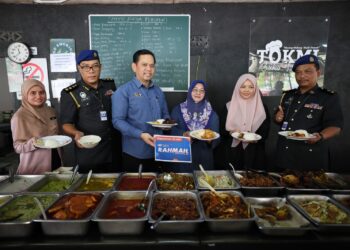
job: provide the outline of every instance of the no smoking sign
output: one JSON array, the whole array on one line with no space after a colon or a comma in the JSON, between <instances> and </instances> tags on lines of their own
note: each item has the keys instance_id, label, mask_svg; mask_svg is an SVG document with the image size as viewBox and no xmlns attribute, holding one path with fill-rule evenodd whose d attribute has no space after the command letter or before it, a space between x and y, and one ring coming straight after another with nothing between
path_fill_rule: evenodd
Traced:
<instances>
[{"instance_id":1,"label":"no smoking sign","mask_svg":"<svg viewBox=\"0 0 350 250\"><path fill-rule=\"evenodd\" d=\"M24 64L23 67L24 78L27 79L34 79L38 80L42 82L44 82L45 77L44 76L44 72L40 65L33 63L26 63L28 64Z\"/></svg>"}]
</instances>

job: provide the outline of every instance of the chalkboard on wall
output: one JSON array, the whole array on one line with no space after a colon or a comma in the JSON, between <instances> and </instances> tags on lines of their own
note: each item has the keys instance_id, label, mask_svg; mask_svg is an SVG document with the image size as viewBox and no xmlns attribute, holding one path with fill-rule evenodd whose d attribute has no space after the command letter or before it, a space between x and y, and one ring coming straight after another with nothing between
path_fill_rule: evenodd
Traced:
<instances>
[{"instance_id":1,"label":"chalkboard on wall","mask_svg":"<svg viewBox=\"0 0 350 250\"><path fill-rule=\"evenodd\" d=\"M102 66L101 78L113 78L118 86L131 80L134 75L131 69L132 57L135 51L142 49L149 49L156 55L156 72L153 81L165 91L187 91L189 82L190 38L190 15L89 15L90 48L98 50Z\"/></svg>"}]
</instances>

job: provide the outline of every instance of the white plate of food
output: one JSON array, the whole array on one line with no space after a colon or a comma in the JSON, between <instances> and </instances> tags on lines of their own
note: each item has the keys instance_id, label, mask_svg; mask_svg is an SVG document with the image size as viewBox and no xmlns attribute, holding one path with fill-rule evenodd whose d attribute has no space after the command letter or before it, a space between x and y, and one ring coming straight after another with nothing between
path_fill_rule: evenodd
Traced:
<instances>
[{"instance_id":1,"label":"white plate of food","mask_svg":"<svg viewBox=\"0 0 350 250\"><path fill-rule=\"evenodd\" d=\"M170 128L177 125L178 124L174 121L169 119L159 119L155 121L150 121L146 123L149 124L154 127L157 128Z\"/></svg>"},{"instance_id":2,"label":"white plate of food","mask_svg":"<svg viewBox=\"0 0 350 250\"><path fill-rule=\"evenodd\" d=\"M305 141L315 137L314 135L310 134L305 130L299 129L300 130L290 131L279 131L278 134L287 138L288 139L294 140Z\"/></svg>"},{"instance_id":3,"label":"white plate of food","mask_svg":"<svg viewBox=\"0 0 350 250\"><path fill-rule=\"evenodd\" d=\"M34 147L49 149L62 147L71 143L72 139L71 137L62 135L53 135L55 136L50 136L42 137L38 139L34 142Z\"/></svg>"},{"instance_id":4,"label":"white plate of food","mask_svg":"<svg viewBox=\"0 0 350 250\"><path fill-rule=\"evenodd\" d=\"M213 140L218 138L221 136L218 133L209 129L200 129L198 130L190 131L189 135L193 138L200 140L207 141Z\"/></svg>"},{"instance_id":5,"label":"white plate of food","mask_svg":"<svg viewBox=\"0 0 350 250\"><path fill-rule=\"evenodd\" d=\"M235 132L231 133L231 135L232 137L243 142L248 142L257 141L261 139L262 137L259 135L254 133L248 132Z\"/></svg>"}]
</instances>

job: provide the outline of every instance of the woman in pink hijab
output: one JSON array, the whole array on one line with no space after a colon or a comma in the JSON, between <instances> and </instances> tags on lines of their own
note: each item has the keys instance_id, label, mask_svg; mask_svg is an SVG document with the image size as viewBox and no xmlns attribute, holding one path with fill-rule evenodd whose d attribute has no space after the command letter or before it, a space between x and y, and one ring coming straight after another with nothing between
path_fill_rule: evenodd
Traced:
<instances>
[{"instance_id":1,"label":"woman in pink hijab","mask_svg":"<svg viewBox=\"0 0 350 250\"><path fill-rule=\"evenodd\" d=\"M36 139L44 136L55 135L58 133L58 125L54 108L46 106L46 94L44 85L40 81L33 79L29 79L24 81L21 88L22 100L22 104L21 106L14 115L11 120L11 126L13 141L13 145L16 153L20 154L20 162L17 170L17 174L42 174L48 171L51 171L52 166L56 167L60 166L61 161L56 149L48 149L36 148L33 143Z\"/></svg>"},{"instance_id":2,"label":"woman in pink hijab","mask_svg":"<svg viewBox=\"0 0 350 250\"><path fill-rule=\"evenodd\" d=\"M258 169L266 169L265 150L265 139L267 138L270 124L270 121L267 109L263 104L256 77L251 74L244 74L237 80L231 100L227 105L228 113L226 120L226 129L231 134L234 132L250 132L255 133L261 136L261 140L248 142L242 141L234 138L233 137L228 159L237 169L251 168Z\"/></svg>"}]
</instances>

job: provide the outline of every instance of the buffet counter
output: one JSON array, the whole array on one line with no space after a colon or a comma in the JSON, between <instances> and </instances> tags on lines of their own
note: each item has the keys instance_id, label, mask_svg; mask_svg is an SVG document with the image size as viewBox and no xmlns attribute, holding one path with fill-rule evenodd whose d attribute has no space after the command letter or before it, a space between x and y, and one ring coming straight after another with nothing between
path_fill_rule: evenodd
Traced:
<instances>
[{"instance_id":1,"label":"buffet counter","mask_svg":"<svg viewBox=\"0 0 350 250\"><path fill-rule=\"evenodd\" d=\"M79 173L74 180L70 175L16 175L13 183L5 176L0 176L0 198L5 198L9 200L1 208L2 221L0 221L0 249L71 249L81 247L87 249L161 249L168 248L197 249L270 249L293 250L322 248L347 247L350 243L350 212L342 206L347 215L341 222L320 224L315 221L308 224L298 220L296 214L291 213L288 221L293 223L293 231L289 226L275 227L254 224L257 218L255 210L261 201L279 207L284 207L286 202L296 205L300 202L312 198L312 202L328 201L333 203L335 198L341 200L342 195L337 195L329 189L299 188L297 195L294 189L287 190L283 186L265 187L245 187L231 176L228 180L229 187L214 194L205 189L198 180L206 177L199 172L194 172L192 183L188 182L190 174L173 174L173 183L165 182L164 174L144 174L142 180L147 180L143 187L138 187L133 191L127 190L135 179L135 185L141 184L139 175L132 173L110 174L94 174L90 177ZM163 213L170 215L168 208L178 207L179 200L196 200L199 213L196 219L185 220L169 218L162 220L156 229L152 230L150 222L158 217L159 212L154 213L159 206L171 200L176 202L165 206ZM139 199L137 204L145 203L146 210L140 219L112 218L105 217L110 209L112 201L125 200ZM70 222L70 217L61 218L62 213L75 210L80 209L87 211L93 204L82 202L87 208L79 206L75 201L87 196L94 199L90 188L97 188L104 197L99 205L95 205L96 212ZM36 197L45 205L48 220L38 217L40 213L36 205L30 205L36 198L20 203L23 207L19 209L20 205L10 208L12 197L25 199L26 195ZM219 205L225 210L244 211L240 218L233 217L217 218L212 217ZM180 183L183 178L185 183L190 191L167 191L161 189ZM230 173L212 170L211 174L215 180L215 185L221 184L222 176L230 177ZM37 213L29 223L24 219L16 222L32 209ZM55 195L59 197L52 205L46 205L41 198ZM348 199L350 192L347 184L342 192ZM141 222L140 231L132 229L136 222ZM146 190L152 191L147 203L144 199L147 195ZM238 202L237 206L224 207L234 201ZM69 197L69 209L60 211L67 203ZM15 217L10 213L15 210L20 217ZM127 180L128 185L124 187L123 180ZM182 215L186 214L185 210L181 210ZM230 196L232 200L224 202ZM105 227L105 234L100 228ZM310 196L304 192L312 192ZM132 208L141 209L133 205ZM261 198L255 196L259 193ZM306 217L305 213L298 211Z\"/></svg>"},{"instance_id":2,"label":"buffet counter","mask_svg":"<svg viewBox=\"0 0 350 250\"><path fill-rule=\"evenodd\" d=\"M349 233L322 234L311 231L305 235L300 237L290 236L266 236L253 227L249 232L239 233L211 233L205 226L201 226L200 229L193 234L162 234L156 233L147 228L142 235L128 236L104 236L99 233L97 225L92 224L86 236L72 237L67 236L63 237L44 236L39 226L30 237L22 238L13 238L1 239L0 249L11 249L15 248L28 249L70 249L80 247L87 249L128 249L132 248L153 249L175 248L190 249L203 249L207 248L214 249L297 249L306 249L344 247L350 245L350 238Z\"/></svg>"}]
</instances>

